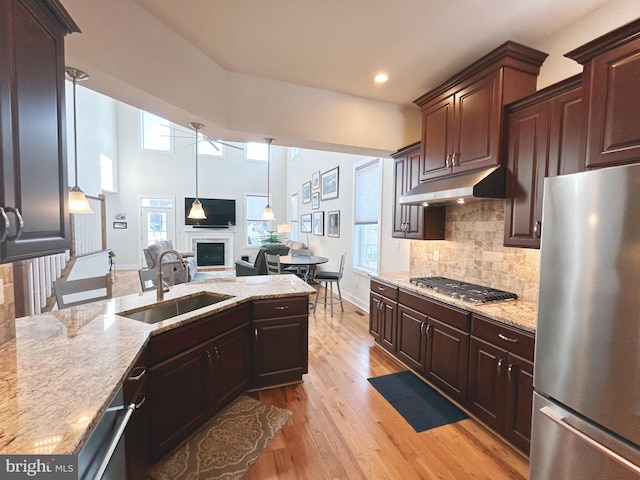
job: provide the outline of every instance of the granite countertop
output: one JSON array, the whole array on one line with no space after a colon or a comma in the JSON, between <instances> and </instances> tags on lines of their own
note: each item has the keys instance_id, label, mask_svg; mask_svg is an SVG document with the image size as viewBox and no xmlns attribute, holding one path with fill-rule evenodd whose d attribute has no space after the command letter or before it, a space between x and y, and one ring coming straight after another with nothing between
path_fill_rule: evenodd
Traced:
<instances>
[{"instance_id":1,"label":"granite countertop","mask_svg":"<svg viewBox=\"0 0 640 480\"><path fill-rule=\"evenodd\" d=\"M382 274L371 277L380 280L440 301L483 316L488 318L520 329L534 334L536 330L537 306L536 302L523 300L507 301L476 305L466 302L454 299L450 296L434 292L432 289L418 287L410 283L411 276L407 273L393 273L389 274Z\"/></svg>"},{"instance_id":2,"label":"granite countertop","mask_svg":"<svg viewBox=\"0 0 640 480\"><path fill-rule=\"evenodd\" d=\"M305 295L316 291L294 275L212 279L173 286L165 296L165 301L202 292L208 292L232 295L230 299L154 324L147 324L120 316L119 312L134 310L156 303L156 291L151 291L88 304L40 315L16 319L16 338L0 346L0 454L77 454L151 336L254 299Z\"/></svg>"}]
</instances>

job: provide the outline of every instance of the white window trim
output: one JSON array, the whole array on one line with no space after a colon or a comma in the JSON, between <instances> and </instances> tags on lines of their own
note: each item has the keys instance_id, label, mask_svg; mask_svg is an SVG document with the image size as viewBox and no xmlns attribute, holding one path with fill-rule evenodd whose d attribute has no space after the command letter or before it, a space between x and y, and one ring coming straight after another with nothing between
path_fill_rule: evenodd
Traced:
<instances>
[{"instance_id":1,"label":"white window trim","mask_svg":"<svg viewBox=\"0 0 640 480\"><path fill-rule=\"evenodd\" d=\"M142 242L142 224L141 220L142 216L142 200L145 198L155 198L170 199L173 201L174 209L174 228L172 240L175 249L176 247L176 240L177 232L179 229L177 222L181 219L180 215L182 211L182 207L176 204L176 196L163 194L137 194L137 216L136 216L138 223L137 229L138 245L138 252L139 262L141 266L146 266L146 262L143 251Z\"/></svg>"},{"instance_id":2,"label":"white window trim","mask_svg":"<svg viewBox=\"0 0 640 480\"><path fill-rule=\"evenodd\" d=\"M220 155L216 155L204 153L202 151L200 146L198 152L198 157L203 157L215 159L226 159L227 157L227 150L228 150L226 146L217 141L212 139L213 142L219 144L221 148ZM203 139L198 143L202 144L207 142L207 141Z\"/></svg>"},{"instance_id":3,"label":"white window trim","mask_svg":"<svg viewBox=\"0 0 640 480\"><path fill-rule=\"evenodd\" d=\"M372 275L378 275L380 271L381 259L381 248L382 230L381 226L383 194L383 162L381 158L377 157L367 157L353 165L352 202L352 208L353 216L351 224L351 246L353 254L351 256L351 271L354 273L364 277L368 277ZM380 165L379 174L379 184L378 221L378 244L377 267L375 272L365 270L354 265L355 259L355 251L354 244L356 236L355 228L356 186L356 171L377 161Z\"/></svg>"},{"instance_id":4,"label":"white window trim","mask_svg":"<svg viewBox=\"0 0 640 480\"><path fill-rule=\"evenodd\" d=\"M258 249L262 247L262 245L250 245L247 243L248 235L248 223L249 219L247 217L247 197L251 196L260 197L267 197L267 203L271 205L271 201L272 196L270 193L268 197L266 192L258 193L260 192L246 192L243 196L243 223L244 241L243 239L244 248L249 249ZM260 221L259 219L254 219L250 221ZM236 223L236 229L237 227L237 222Z\"/></svg>"},{"instance_id":5,"label":"white window trim","mask_svg":"<svg viewBox=\"0 0 640 480\"><path fill-rule=\"evenodd\" d=\"M168 127L167 130L167 134L169 137L170 146L169 150L159 150L144 148L143 142L144 134L143 136L144 128L144 113L149 113L155 115L150 112L147 112L141 109L139 110L138 129L138 147L139 151L143 153L163 155L173 155L175 152L175 143L174 138L171 133L174 129L173 123L167 120Z\"/></svg>"},{"instance_id":6,"label":"white window trim","mask_svg":"<svg viewBox=\"0 0 640 480\"><path fill-rule=\"evenodd\" d=\"M251 162L263 164L267 164L269 161L268 155L267 153L267 158L263 159L248 158L249 143L261 144L259 143L261 142L247 142L246 144L245 142L244 157L244 161L247 162ZM268 152L268 147L266 142L264 146L267 146L267 150ZM273 151L272 153L272 158L273 156ZM273 144L272 147L273 149Z\"/></svg>"}]
</instances>

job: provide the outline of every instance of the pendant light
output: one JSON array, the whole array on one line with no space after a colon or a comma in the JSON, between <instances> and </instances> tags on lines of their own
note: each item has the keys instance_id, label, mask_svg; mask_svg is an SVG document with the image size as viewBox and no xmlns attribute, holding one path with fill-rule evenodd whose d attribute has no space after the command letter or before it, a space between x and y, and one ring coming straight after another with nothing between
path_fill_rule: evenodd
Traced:
<instances>
[{"instance_id":1,"label":"pendant light","mask_svg":"<svg viewBox=\"0 0 640 480\"><path fill-rule=\"evenodd\" d=\"M200 123L196 122L191 122L187 125L195 131L195 173L196 171L195 179L196 195L188 216L189 219L205 219L207 218L198 197L198 133L200 129L204 127L204 125Z\"/></svg>"},{"instance_id":2,"label":"pendant light","mask_svg":"<svg viewBox=\"0 0 640 480\"><path fill-rule=\"evenodd\" d=\"M266 205L261 218L262 221L275 221L275 216L273 210L269 203L270 193L270 152L271 144L273 140L272 138L265 138L264 140L268 145L267 166L268 166L267 189L268 189L267 198L267 205Z\"/></svg>"},{"instance_id":3,"label":"pendant light","mask_svg":"<svg viewBox=\"0 0 640 480\"><path fill-rule=\"evenodd\" d=\"M73 84L73 118L74 141L75 185L69 189L68 204L69 202L69 212L79 214L92 214L94 213L84 193L78 186L78 160L77 137L77 124L76 101L76 85L78 81L84 81L89 79L89 75L82 71L72 67L66 67L65 72L68 79L72 80Z\"/></svg>"}]
</instances>

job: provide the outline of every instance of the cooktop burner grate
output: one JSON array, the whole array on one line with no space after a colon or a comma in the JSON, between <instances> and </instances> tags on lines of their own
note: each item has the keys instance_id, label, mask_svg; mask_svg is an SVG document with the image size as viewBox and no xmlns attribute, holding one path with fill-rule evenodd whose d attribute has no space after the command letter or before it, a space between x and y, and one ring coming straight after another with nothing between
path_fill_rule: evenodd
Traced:
<instances>
[{"instance_id":1,"label":"cooktop burner grate","mask_svg":"<svg viewBox=\"0 0 640 480\"><path fill-rule=\"evenodd\" d=\"M437 292L450 295L453 298L476 304L481 304L499 301L514 300L518 298L517 294L475 284L464 282L443 277L417 277L409 279L412 284L421 287L430 288Z\"/></svg>"}]
</instances>

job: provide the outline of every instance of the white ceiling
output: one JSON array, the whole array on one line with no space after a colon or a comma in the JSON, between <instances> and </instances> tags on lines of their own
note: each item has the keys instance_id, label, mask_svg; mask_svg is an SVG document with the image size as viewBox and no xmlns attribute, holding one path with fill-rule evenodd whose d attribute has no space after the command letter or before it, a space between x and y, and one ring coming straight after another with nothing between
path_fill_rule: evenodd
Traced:
<instances>
[{"instance_id":1,"label":"white ceiling","mask_svg":"<svg viewBox=\"0 0 640 480\"><path fill-rule=\"evenodd\" d=\"M400 104L407 104L508 39L527 45L534 45L605 3L609 0L179 0L135 0L139 5L196 48L228 71ZM383 86L374 85L373 76L380 71L386 72L391 79Z\"/></svg>"}]
</instances>

